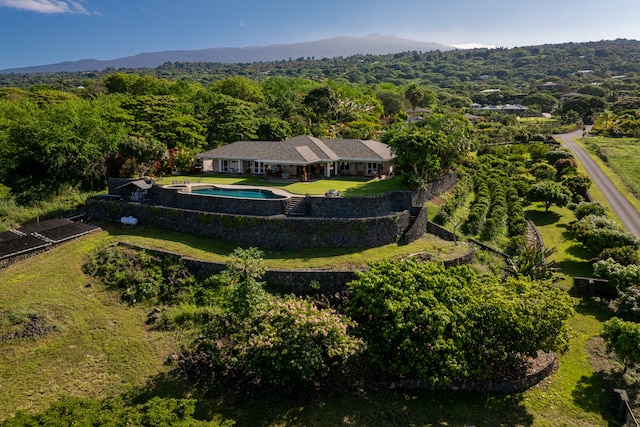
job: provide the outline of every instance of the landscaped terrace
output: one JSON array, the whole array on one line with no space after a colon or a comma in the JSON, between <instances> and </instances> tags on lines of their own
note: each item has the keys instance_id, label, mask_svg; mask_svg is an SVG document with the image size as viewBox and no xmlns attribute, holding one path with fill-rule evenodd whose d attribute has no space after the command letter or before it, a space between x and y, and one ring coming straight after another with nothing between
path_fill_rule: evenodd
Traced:
<instances>
[{"instance_id":1,"label":"landscaped terrace","mask_svg":"<svg viewBox=\"0 0 640 427\"><path fill-rule=\"evenodd\" d=\"M287 179L271 178L267 180L260 176L242 175L183 175L179 176L169 176L158 179L154 182L159 185L169 185L175 182L183 183L185 180L191 183L197 182L226 185L266 186L284 189L292 194L307 195L324 195L330 190L340 191L342 196L349 197L376 196L390 191L407 190L402 184L402 178L398 176L392 176L385 179L370 179L359 177L339 177L301 182L293 178Z\"/></svg>"}]
</instances>

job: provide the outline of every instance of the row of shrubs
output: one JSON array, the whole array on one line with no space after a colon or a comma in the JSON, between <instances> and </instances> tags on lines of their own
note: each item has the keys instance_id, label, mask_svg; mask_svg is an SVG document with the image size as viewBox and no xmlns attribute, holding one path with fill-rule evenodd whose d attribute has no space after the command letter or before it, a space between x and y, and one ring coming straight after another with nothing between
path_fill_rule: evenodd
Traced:
<instances>
[{"instance_id":1,"label":"row of shrubs","mask_svg":"<svg viewBox=\"0 0 640 427\"><path fill-rule=\"evenodd\" d=\"M472 180L470 175L462 170L459 170L457 174L457 185L455 190L438 212L433 219L433 222L442 226L443 226L452 220L455 213L465 202L472 189Z\"/></svg>"},{"instance_id":2,"label":"row of shrubs","mask_svg":"<svg viewBox=\"0 0 640 427\"><path fill-rule=\"evenodd\" d=\"M487 214L491 205L491 196L487 182L483 180L478 180L474 178L474 189L475 197L470 207L468 216L461 228L462 232L469 235L478 235L484 226Z\"/></svg>"},{"instance_id":3,"label":"row of shrubs","mask_svg":"<svg viewBox=\"0 0 640 427\"><path fill-rule=\"evenodd\" d=\"M629 320L640 321L640 258L637 253L640 248L640 241L636 235L626 231L616 222L606 217L605 207L598 202L584 202L573 206L576 221L571 224L569 229L574 239L579 242L588 250L595 254L594 273L596 277L608 280L610 286L614 287L617 296L611 303L616 315Z\"/></svg>"}]
</instances>

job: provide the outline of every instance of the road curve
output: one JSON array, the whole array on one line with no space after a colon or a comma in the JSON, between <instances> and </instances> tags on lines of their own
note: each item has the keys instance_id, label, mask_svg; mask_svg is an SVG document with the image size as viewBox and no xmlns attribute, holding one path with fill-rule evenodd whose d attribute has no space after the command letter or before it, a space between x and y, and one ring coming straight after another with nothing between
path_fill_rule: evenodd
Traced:
<instances>
[{"instance_id":1,"label":"road curve","mask_svg":"<svg viewBox=\"0 0 640 427\"><path fill-rule=\"evenodd\" d=\"M640 237L640 214L632 204L624 197L598 165L596 164L586 151L573 141L573 138L577 138L582 137L582 129L571 133L565 134L553 135L574 153L575 157L582 163L588 175L603 194L609 204L624 226L630 231Z\"/></svg>"}]
</instances>

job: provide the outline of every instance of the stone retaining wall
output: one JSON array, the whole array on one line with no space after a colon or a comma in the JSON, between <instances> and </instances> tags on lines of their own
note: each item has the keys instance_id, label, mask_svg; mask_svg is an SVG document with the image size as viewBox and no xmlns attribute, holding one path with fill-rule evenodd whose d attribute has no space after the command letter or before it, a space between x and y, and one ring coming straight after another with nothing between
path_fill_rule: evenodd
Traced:
<instances>
[{"instance_id":1,"label":"stone retaining wall","mask_svg":"<svg viewBox=\"0 0 640 427\"><path fill-rule=\"evenodd\" d=\"M574 277L573 290L582 296L591 297L598 297L608 299L614 299L618 297L618 291L614 286L610 285L608 280L595 278L583 277Z\"/></svg>"},{"instance_id":2,"label":"stone retaining wall","mask_svg":"<svg viewBox=\"0 0 640 427\"><path fill-rule=\"evenodd\" d=\"M430 221L427 224L426 229L428 233L433 234L444 240L449 241L459 241L460 237L443 227Z\"/></svg>"},{"instance_id":3,"label":"stone retaining wall","mask_svg":"<svg viewBox=\"0 0 640 427\"><path fill-rule=\"evenodd\" d=\"M399 243L402 244L408 244L421 238L425 233L427 229L428 219L428 208L418 207L420 208L414 208L410 215L416 217L412 225L406 230Z\"/></svg>"},{"instance_id":4,"label":"stone retaining wall","mask_svg":"<svg viewBox=\"0 0 640 427\"><path fill-rule=\"evenodd\" d=\"M88 218L115 221L119 221L122 216L132 216L138 219L138 225L146 225L198 235L235 243L240 246L256 246L262 248L344 247L357 248L377 247L397 242L409 225L410 217L409 211L393 213L386 216L367 218L324 218L275 216L267 217L234 215L173 208L142 203L93 198L87 200L86 209Z\"/></svg>"},{"instance_id":5,"label":"stone retaining wall","mask_svg":"<svg viewBox=\"0 0 640 427\"><path fill-rule=\"evenodd\" d=\"M131 181L130 179L109 178L109 195L87 200L87 215L92 218L116 221L125 216L134 216L140 225L147 225L200 235L235 243L241 246L255 246L265 248L341 247L364 248L377 247L397 242L409 243L419 238L425 233L428 221L426 209L422 209L425 202L456 185L456 173L451 173L427 184L421 191L395 191L372 197L333 197L313 196L307 198L310 215L302 217L288 217L283 215L291 199L261 200L203 196L179 192L174 188L164 188L155 184L148 192L148 201L127 201L119 198L125 195L117 188Z\"/></svg>"},{"instance_id":6,"label":"stone retaining wall","mask_svg":"<svg viewBox=\"0 0 640 427\"><path fill-rule=\"evenodd\" d=\"M327 293L332 293L346 289L346 284L356 278L355 270L298 269L294 270L266 270L263 277L266 282L283 288L298 295L314 294L318 292ZM226 268L226 263L204 261L182 256L178 254L162 250L149 248L120 241L120 245L136 249L142 249L160 257L167 257L183 261L188 270L199 279L203 279L213 274L218 274ZM474 258L474 250L462 256L463 257L445 261L444 265L448 267L471 263ZM318 284L319 288L310 285L313 283Z\"/></svg>"}]
</instances>

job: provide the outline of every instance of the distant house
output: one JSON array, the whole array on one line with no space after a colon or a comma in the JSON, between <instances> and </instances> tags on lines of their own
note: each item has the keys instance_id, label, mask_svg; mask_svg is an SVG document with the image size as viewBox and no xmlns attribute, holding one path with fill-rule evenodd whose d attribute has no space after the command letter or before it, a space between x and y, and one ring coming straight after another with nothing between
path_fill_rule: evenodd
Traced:
<instances>
[{"instance_id":1,"label":"distant house","mask_svg":"<svg viewBox=\"0 0 640 427\"><path fill-rule=\"evenodd\" d=\"M422 121L425 117L426 116L431 114L431 110L419 107L418 106L415 110L411 109L412 110L405 110L408 115L408 122L415 123Z\"/></svg>"},{"instance_id":2,"label":"distant house","mask_svg":"<svg viewBox=\"0 0 640 427\"><path fill-rule=\"evenodd\" d=\"M202 161L202 172L229 174L252 174L287 178L296 176L305 181L313 177L350 176L377 176L392 174L396 156L388 145L374 140L344 139L320 139L310 136L298 136L284 141L240 141L201 153L195 156Z\"/></svg>"},{"instance_id":3,"label":"distant house","mask_svg":"<svg viewBox=\"0 0 640 427\"><path fill-rule=\"evenodd\" d=\"M569 92L571 93L566 93L561 95L560 100L561 103L565 102L567 100L572 98L581 96L581 94L576 92Z\"/></svg>"},{"instance_id":4,"label":"distant house","mask_svg":"<svg viewBox=\"0 0 640 427\"><path fill-rule=\"evenodd\" d=\"M481 108L480 110L486 112L496 112L508 114L521 114L527 111L527 108L521 105L517 104L506 104L502 105L489 105Z\"/></svg>"}]
</instances>

